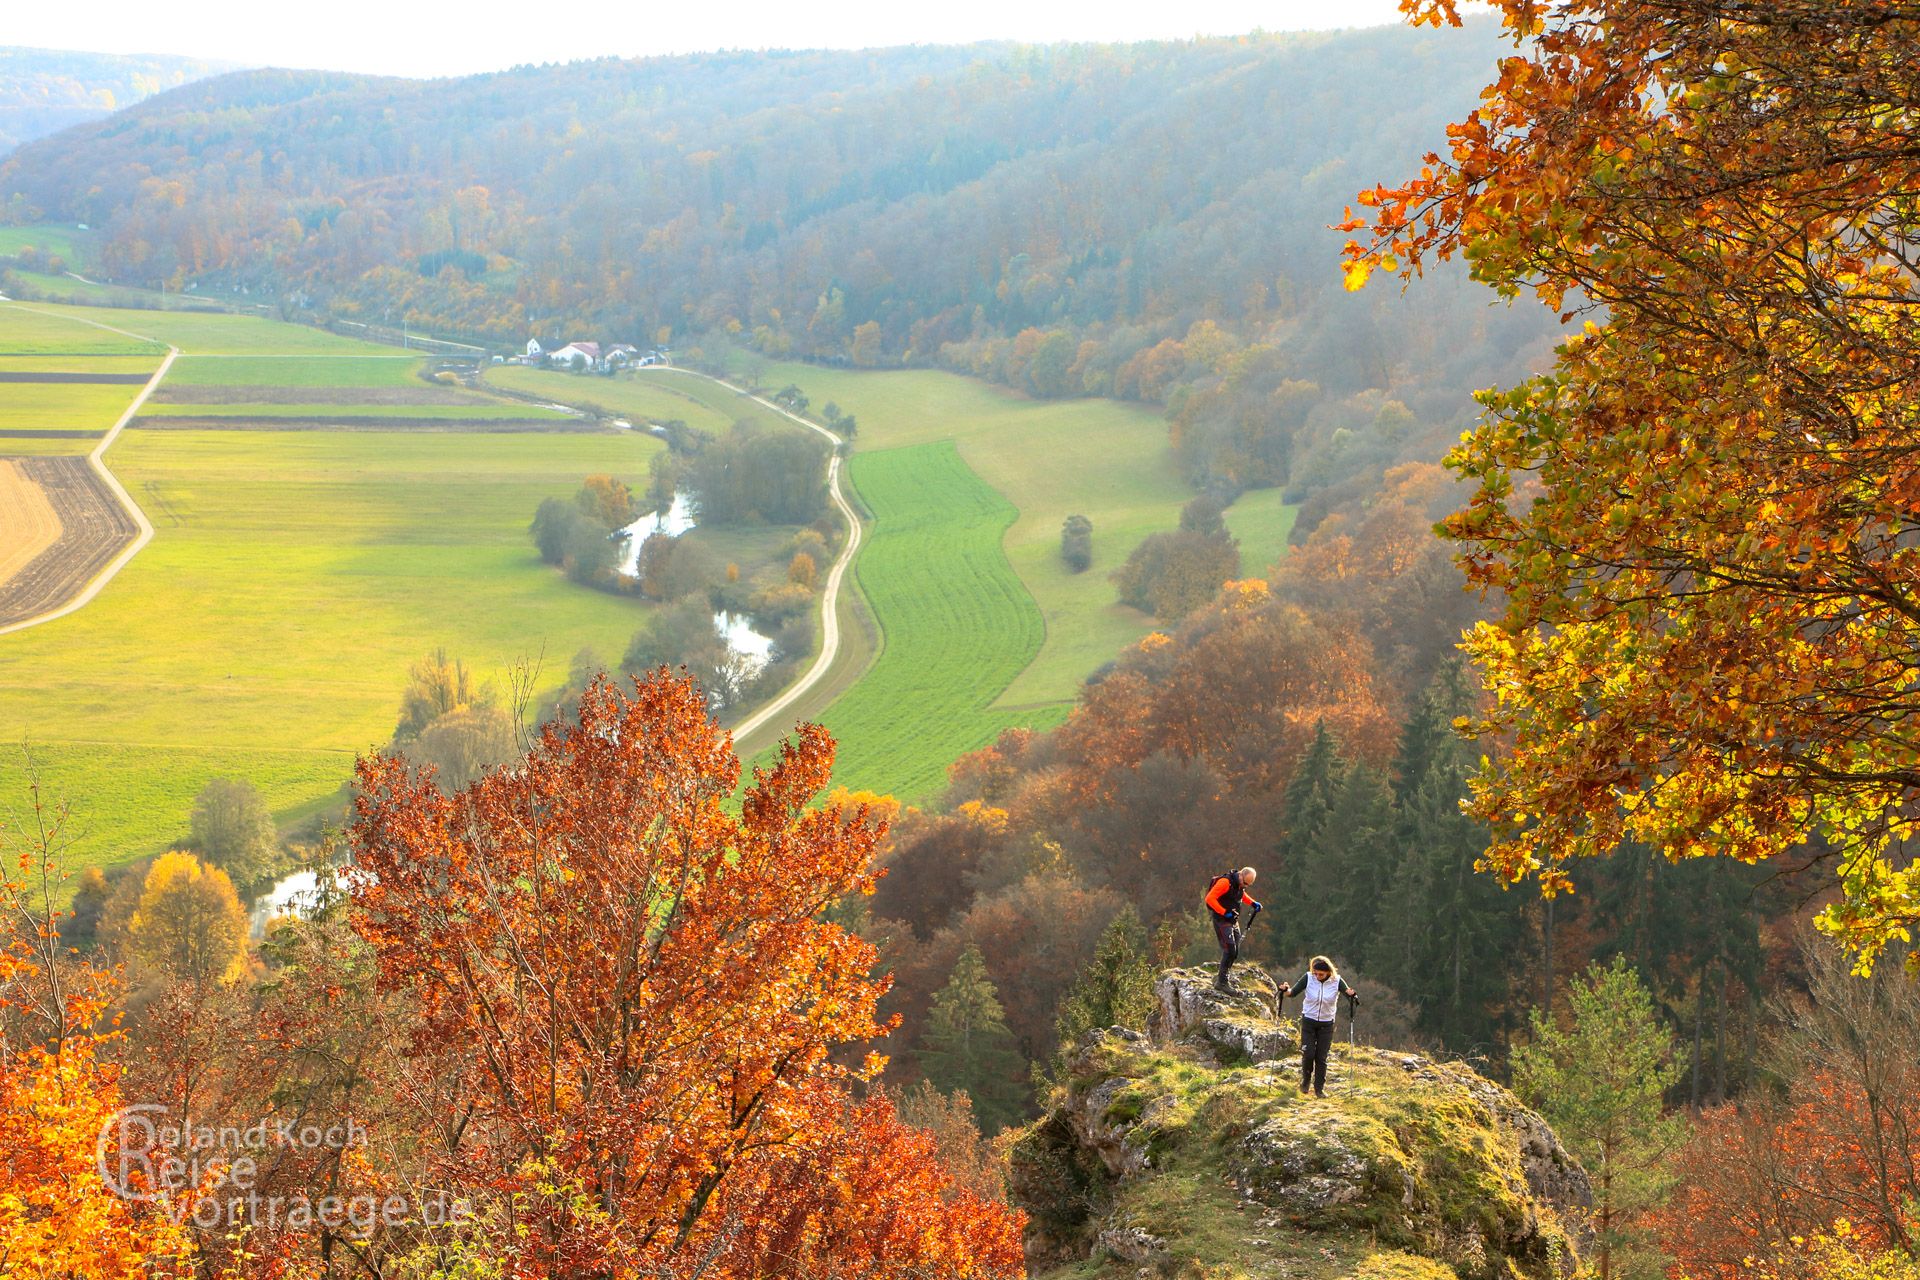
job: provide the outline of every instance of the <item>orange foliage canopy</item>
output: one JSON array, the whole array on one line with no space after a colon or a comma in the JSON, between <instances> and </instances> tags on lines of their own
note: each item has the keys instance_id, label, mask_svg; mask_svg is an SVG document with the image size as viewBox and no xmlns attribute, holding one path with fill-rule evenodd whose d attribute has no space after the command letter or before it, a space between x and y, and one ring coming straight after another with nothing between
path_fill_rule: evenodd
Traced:
<instances>
[{"instance_id":1,"label":"orange foliage canopy","mask_svg":"<svg viewBox=\"0 0 1920 1280\"><path fill-rule=\"evenodd\" d=\"M110 976L71 959L57 934L58 917L43 907L56 878L51 857L66 816L41 805L36 784L34 805L16 867L0 866L0 1274L37 1277L144 1278L155 1280L191 1275L185 1235L156 1202L123 1198L103 1175L98 1144L122 1104L118 1069L107 1056L118 1036L106 1013L117 991ZM150 1183L132 1189L151 1193Z\"/></svg>"},{"instance_id":2,"label":"orange foliage canopy","mask_svg":"<svg viewBox=\"0 0 1920 1280\"><path fill-rule=\"evenodd\" d=\"M1720 1107L1704 1114L1676 1169L1678 1186L1671 1203L1654 1217L1664 1245L1690 1280L1739 1280L1752 1274L1750 1260L1782 1254L1838 1219L1850 1222L1853 1239L1873 1253L1909 1246L1914 1226L1906 1219L1920 1185L1920 1097L1892 1096L1871 1102L1859 1084L1833 1071L1818 1071L1794 1081L1791 1100L1783 1105L1762 1100Z\"/></svg>"},{"instance_id":3,"label":"orange foliage canopy","mask_svg":"<svg viewBox=\"0 0 1920 1280\"><path fill-rule=\"evenodd\" d=\"M361 761L354 821L354 925L375 951L383 984L417 1004L402 1071L436 1141L432 1172L471 1196L517 1274L867 1275L996 1276L1020 1273L1019 1216L956 1188L934 1162L930 1141L903 1128L883 1101L853 1106L847 1087L878 1069L878 1057L851 1068L836 1051L879 1035L873 948L822 917L835 900L872 890L870 862L885 826L866 803L807 807L828 783L833 743L818 726L804 726L729 811L740 769L728 735L709 719L697 685L659 672L624 694L603 678L583 694L577 726L548 726L521 766L497 772L452 798L389 757Z\"/></svg>"}]
</instances>

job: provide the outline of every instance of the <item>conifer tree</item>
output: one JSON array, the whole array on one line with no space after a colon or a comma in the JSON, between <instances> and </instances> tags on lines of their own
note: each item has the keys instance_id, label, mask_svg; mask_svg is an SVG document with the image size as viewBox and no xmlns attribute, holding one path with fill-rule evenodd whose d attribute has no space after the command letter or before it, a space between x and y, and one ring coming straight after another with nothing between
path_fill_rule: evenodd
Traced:
<instances>
[{"instance_id":1,"label":"conifer tree","mask_svg":"<svg viewBox=\"0 0 1920 1280\"><path fill-rule=\"evenodd\" d=\"M1301 949L1361 957L1372 944L1379 925L1381 902L1392 880L1403 850L1396 838L1397 819L1391 790L1383 774L1361 761L1347 765L1329 787L1327 814L1315 827L1298 856L1302 879L1298 895L1289 900L1302 906L1294 923Z\"/></svg>"},{"instance_id":2,"label":"conifer tree","mask_svg":"<svg viewBox=\"0 0 1920 1280\"><path fill-rule=\"evenodd\" d=\"M1431 758L1427 772L1401 813L1401 855L1382 907L1371 948L1366 953L1371 969L1420 1009L1420 1026L1457 1052L1485 1051L1496 1043L1504 1026L1503 1009L1513 988L1514 962L1524 937L1521 898L1505 893L1497 879L1476 873L1475 867L1491 841L1486 828L1461 812L1459 804L1468 787L1464 751L1458 743Z\"/></svg>"},{"instance_id":3,"label":"conifer tree","mask_svg":"<svg viewBox=\"0 0 1920 1280\"><path fill-rule=\"evenodd\" d=\"M1283 831L1275 847L1276 863L1270 884L1255 896L1284 903L1298 902L1306 889L1310 851L1318 842L1330 818L1335 791L1344 767L1337 743L1324 721L1317 724L1315 736L1288 783L1283 800ZM1273 942L1278 954L1290 954L1311 944L1306 921L1298 912L1276 911L1269 927L1273 928Z\"/></svg>"},{"instance_id":4,"label":"conifer tree","mask_svg":"<svg viewBox=\"0 0 1920 1280\"><path fill-rule=\"evenodd\" d=\"M1090 1030L1114 1026L1141 1027L1153 1006L1153 961L1147 950L1147 935L1132 904L1125 905L1103 932L1091 960L1073 987L1062 997L1056 1019L1056 1053L1049 1074L1056 1084L1064 1079L1066 1062L1078 1040Z\"/></svg>"},{"instance_id":5,"label":"conifer tree","mask_svg":"<svg viewBox=\"0 0 1920 1280\"><path fill-rule=\"evenodd\" d=\"M1024 1095L1020 1080L1023 1064L1006 1023L1004 1011L977 944L971 945L959 957L946 985L934 997L919 1057L927 1079L943 1091L964 1090L973 1100L983 1131L994 1133L1019 1119Z\"/></svg>"},{"instance_id":6,"label":"conifer tree","mask_svg":"<svg viewBox=\"0 0 1920 1280\"><path fill-rule=\"evenodd\" d=\"M1531 1021L1531 1042L1514 1050L1513 1064L1516 1093L1541 1112L1593 1178L1597 1273L1601 1280L1655 1280L1665 1274L1665 1261L1636 1220L1663 1201L1672 1184L1667 1162L1687 1136L1684 1121L1664 1114L1663 1096L1684 1071L1675 1060L1674 1037L1660 1019L1649 992L1623 956L1607 967L1592 966L1570 992L1571 1016L1563 1027L1535 1012Z\"/></svg>"}]
</instances>

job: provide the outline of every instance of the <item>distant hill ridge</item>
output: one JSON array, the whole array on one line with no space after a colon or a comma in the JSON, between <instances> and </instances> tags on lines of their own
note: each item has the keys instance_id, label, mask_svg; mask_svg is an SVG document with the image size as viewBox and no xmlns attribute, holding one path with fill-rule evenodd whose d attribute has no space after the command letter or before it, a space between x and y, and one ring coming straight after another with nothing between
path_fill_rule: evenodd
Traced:
<instances>
[{"instance_id":1,"label":"distant hill ridge","mask_svg":"<svg viewBox=\"0 0 1920 1280\"><path fill-rule=\"evenodd\" d=\"M633 61L610 59L429 81L312 72L250 71L202 81L24 147L0 167L0 203L13 217L85 221L104 232L99 269L130 284L203 279L298 289L321 305L406 306L422 326L506 338L578 325L597 332L727 331L776 353L880 363L933 361L943 345L1040 327L1082 332L1143 323L1157 339L1207 316L1238 330L1265 326L1337 288L1335 220L1356 189L1405 168L1473 101L1499 47L1486 26L1467 36L1395 29L1122 45L918 47L854 52L722 53Z\"/></svg>"},{"instance_id":2,"label":"distant hill ridge","mask_svg":"<svg viewBox=\"0 0 1920 1280\"><path fill-rule=\"evenodd\" d=\"M162 91L234 68L234 64L168 55L120 55L20 47L0 47L0 157L23 143L108 114Z\"/></svg>"}]
</instances>

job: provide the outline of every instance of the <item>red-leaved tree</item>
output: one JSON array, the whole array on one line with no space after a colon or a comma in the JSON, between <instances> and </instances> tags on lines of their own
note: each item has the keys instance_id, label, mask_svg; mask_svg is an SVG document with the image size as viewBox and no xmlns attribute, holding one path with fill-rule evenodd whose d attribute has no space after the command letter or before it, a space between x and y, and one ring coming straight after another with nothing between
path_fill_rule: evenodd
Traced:
<instances>
[{"instance_id":1,"label":"red-leaved tree","mask_svg":"<svg viewBox=\"0 0 1920 1280\"><path fill-rule=\"evenodd\" d=\"M883 1100L855 1105L849 1088L878 1069L878 1055L850 1067L841 1051L880 1034L873 949L823 916L836 899L872 891L871 861L885 825L866 804L808 807L828 783L834 744L818 726L803 726L732 807L740 764L693 682L659 672L624 693L602 678L583 694L577 724L548 726L520 765L496 771L453 797L390 757L362 760L352 829L354 926L373 948L383 986L411 1002L399 1076L427 1136L426 1175L473 1206L464 1245L510 1261L513 1275L1014 1275L1020 1273L1019 1216L953 1186L925 1137L903 1127Z\"/></svg>"}]
</instances>

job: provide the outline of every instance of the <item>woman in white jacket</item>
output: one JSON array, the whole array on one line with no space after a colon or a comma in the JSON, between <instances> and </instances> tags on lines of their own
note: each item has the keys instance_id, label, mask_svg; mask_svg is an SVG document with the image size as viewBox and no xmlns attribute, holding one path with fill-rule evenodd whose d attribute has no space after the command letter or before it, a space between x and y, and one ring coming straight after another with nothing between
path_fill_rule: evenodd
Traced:
<instances>
[{"instance_id":1,"label":"woman in white jacket","mask_svg":"<svg viewBox=\"0 0 1920 1280\"><path fill-rule=\"evenodd\" d=\"M1339 1000L1342 995L1357 998L1357 994L1339 975L1329 958L1323 955L1312 958L1308 972L1295 982L1281 987L1282 1000L1296 993L1302 997L1301 1035L1302 1069L1301 1092L1323 1097L1328 1059L1333 1040Z\"/></svg>"}]
</instances>

